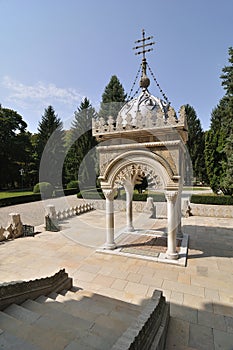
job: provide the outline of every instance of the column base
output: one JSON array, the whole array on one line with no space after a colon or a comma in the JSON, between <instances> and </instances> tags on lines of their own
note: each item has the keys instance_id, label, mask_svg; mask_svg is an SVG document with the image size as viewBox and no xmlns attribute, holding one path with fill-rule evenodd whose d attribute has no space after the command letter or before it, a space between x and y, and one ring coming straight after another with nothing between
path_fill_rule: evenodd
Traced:
<instances>
[{"instance_id":1,"label":"column base","mask_svg":"<svg viewBox=\"0 0 233 350\"><path fill-rule=\"evenodd\" d=\"M166 255L166 257L167 259L176 260L179 258L179 254L177 252L173 253L169 253L167 250Z\"/></svg>"},{"instance_id":2,"label":"column base","mask_svg":"<svg viewBox=\"0 0 233 350\"><path fill-rule=\"evenodd\" d=\"M134 232L135 230L133 226L127 226L125 229L126 232Z\"/></svg>"},{"instance_id":3,"label":"column base","mask_svg":"<svg viewBox=\"0 0 233 350\"><path fill-rule=\"evenodd\" d=\"M116 242L112 243L105 243L103 247L102 248L106 250L113 250L117 247L115 243Z\"/></svg>"},{"instance_id":4,"label":"column base","mask_svg":"<svg viewBox=\"0 0 233 350\"><path fill-rule=\"evenodd\" d=\"M181 231L177 232L177 238L181 238L179 239L183 238L183 233L184 232Z\"/></svg>"}]
</instances>

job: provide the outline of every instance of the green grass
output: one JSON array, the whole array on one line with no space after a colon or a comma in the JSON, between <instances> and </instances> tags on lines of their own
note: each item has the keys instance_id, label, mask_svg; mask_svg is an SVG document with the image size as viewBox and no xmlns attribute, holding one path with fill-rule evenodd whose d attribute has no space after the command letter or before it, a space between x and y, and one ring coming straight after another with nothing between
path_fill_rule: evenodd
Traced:
<instances>
[{"instance_id":1,"label":"green grass","mask_svg":"<svg viewBox=\"0 0 233 350\"><path fill-rule=\"evenodd\" d=\"M4 191L0 192L0 199L7 198L22 196L34 194L33 193L32 191L12 191L6 192L8 191Z\"/></svg>"},{"instance_id":2,"label":"green grass","mask_svg":"<svg viewBox=\"0 0 233 350\"><path fill-rule=\"evenodd\" d=\"M194 186L192 187L188 187L184 186L183 189L184 190L189 191L187 190L192 191L193 190L198 191L211 190L210 187L198 187Z\"/></svg>"}]
</instances>

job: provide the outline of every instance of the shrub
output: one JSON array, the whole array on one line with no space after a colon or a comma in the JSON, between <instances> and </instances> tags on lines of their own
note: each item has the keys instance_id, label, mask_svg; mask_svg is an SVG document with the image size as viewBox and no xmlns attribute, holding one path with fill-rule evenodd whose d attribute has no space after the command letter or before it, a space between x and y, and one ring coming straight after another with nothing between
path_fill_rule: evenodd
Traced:
<instances>
[{"instance_id":1,"label":"shrub","mask_svg":"<svg viewBox=\"0 0 233 350\"><path fill-rule=\"evenodd\" d=\"M77 189L77 192L79 192L79 181L77 180L73 180L69 182L66 187L68 188L66 189Z\"/></svg>"},{"instance_id":2,"label":"shrub","mask_svg":"<svg viewBox=\"0 0 233 350\"><path fill-rule=\"evenodd\" d=\"M221 205L233 205L233 197L229 195L197 195L195 194L191 196L191 203L198 204L204 204Z\"/></svg>"},{"instance_id":3,"label":"shrub","mask_svg":"<svg viewBox=\"0 0 233 350\"><path fill-rule=\"evenodd\" d=\"M9 206L13 205L26 203L30 202L37 201L41 200L41 198L40 194L30 194L32 195L27 195L12 197L4 198L0 199L0 207Z\"/></svg>"},{"instance_id":4,"label":"shrub","mask_svg":"<svg viewBox=\"0 0 233 350\"><path fill-rule=\"evenodd\" d=\"M105 199L104 195L101 189L97 188L92 188L94 189L85 190L81 192L80 191L77 195L78 198L93 199Z\"/></svg>"},{"instance_id":5,"label":"shrub","mask_svg":"<svg viewBox=\"0 0 233 350\"><path fill-rule=\"evenodd\" d=\"M72 189L57 189L54 191L54 195L55 197L59 197L73 195L77 194L77 192L78 190L74 188L70 188Z\"/></svg>"},{"instance_id":6,"label":"shrub","mask_svg":"<svg viewBox=\"0 0 233 350\"><path fill-rule=\"evenodd\" d=\"M42 199L45 198L51 198L53 194L54 189L52 185L50 183L46 182L40 182L42 183L38 183L34 186L33 191L36 195L36 193L40 193L42 197Z\"/></svg>"},{"instance_id":7,"label":"shrub","mask_svg":"<svg viewBox=\"0 0 233 350\"><path fill-rule=\"evenodd\" d=\"M145 193L139 194L141 193L134 193L133 196L133 201L146 201L147 199L147 197L152 197L155 203L156 202L164 202L166 201L165 196L163 193L159 194L158 193L154 194L149 194L149 195ZM77 195L78 198L93 199L105 199L104 195L101 189L97 188L98 189L93 189L80 192ZM120 197L115 197L124 200L126 199L126 195L124 191L123 193L121 193Z\"/></svg>"}]
</instances>

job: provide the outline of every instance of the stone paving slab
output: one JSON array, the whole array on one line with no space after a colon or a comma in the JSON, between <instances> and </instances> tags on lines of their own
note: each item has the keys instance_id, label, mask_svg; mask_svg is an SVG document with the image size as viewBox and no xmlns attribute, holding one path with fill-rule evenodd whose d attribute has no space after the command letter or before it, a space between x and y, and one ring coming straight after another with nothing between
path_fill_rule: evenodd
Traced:
<instances>
[{"instance_id":1,"label":"stone paving slab","mask_svg":"<svg viewBox=\"0 0 233 350\"><path fill-rule=\"evenodd\" d=\"M124 256L101 254L97 254L95 246L99 242L105 240L104 229L100 230L99 226L104 223L103 213L100 211L98 223L98 210L93 216L93 212L83 215L83 221L76 221L77 218L71 219L67 222L71 234L79 239L79 234L88 222L89 233L82 235L81 243L76 241L65 234L66 230L56 233L44 232L33 237L21 238L0 244L0 282L34 279L54 274L59 268L65 268L74 280L74 285L109 297L118 299L136 305L141 304L152 295L154 289L162 290L167 299L171 304L171 321L168 333L167 350L174 348L180 349L203 349L203 344L212 349L232 350L233 338L233 255L230 242L233 242L233 219L194 217L183 219L184 230L190 237L187 263L186 267L171 265ZM118 212L116 218L123 224L125 219L124 215ZM198 339L203 338L202 344ZM176 327L176 332L171 328Z\"/></svg>"}]
</instances>

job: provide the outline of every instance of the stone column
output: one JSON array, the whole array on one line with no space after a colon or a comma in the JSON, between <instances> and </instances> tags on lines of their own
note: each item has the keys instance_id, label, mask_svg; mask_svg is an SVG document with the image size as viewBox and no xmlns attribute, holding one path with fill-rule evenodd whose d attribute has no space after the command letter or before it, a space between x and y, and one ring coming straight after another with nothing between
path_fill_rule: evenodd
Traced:
<instances>
[{"instance_id":1,"label":"stone column","mask_svg":"<svg viewBox=\"0 0 233 350\"><path fill-rule=\"evenodd\" d=\"M133 232L134 230L133 223L133 210L132 203L133 189L131 192L131 189L127 188L125 188L126 192L126 219L127 223L126 230L129 232Z\"/></svg>"},{"instance_id":2,"label":"stone column","mask_svg":"<svg viewBox=\"0 0 233 350\"><path fill-rule=\"evenodd\" d=\"M168 191L167 193L166 191L167 207L168 226L167 241L167 250L166 254L168 259L172 259L173 260L178 259L178 254L176 251L176 242L177 222L176 216L177 214L176 207L177 191Z\"/></svg>"},{"instance_id":3,"label":"stone column","mask_svg":"<svg viewBox=\"0 0 233 350\"><path fill-rule=\"evenodd\" d=\"M176 203L177 211L177 238L183 238L182 225L181 221L182 219L182 212L181 203L182 205L181 197L182 193L183 192L179 191L177 197Z\"/></svg>"},{"instance_id":4,"label":"stone column","mask_svg":"<svg viewBox=\"0 0 233 350\"><path fill-rule=\"evenodd\" d=\"M114 239L114 190L112 189L108 189L110 190L103 190L104 195L106 199L106 241L104 245L104 249L107 249L112 250L116 248L116 245Z\"/></svg>"}]
</instances>

